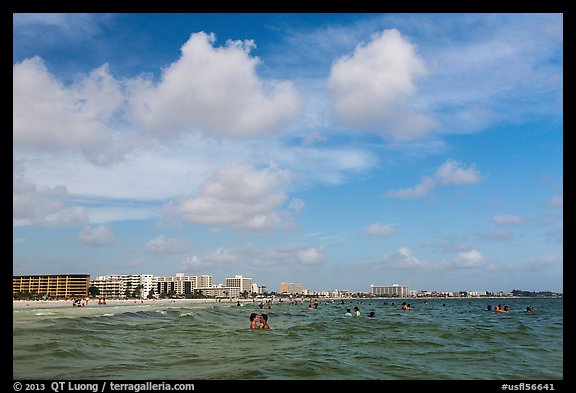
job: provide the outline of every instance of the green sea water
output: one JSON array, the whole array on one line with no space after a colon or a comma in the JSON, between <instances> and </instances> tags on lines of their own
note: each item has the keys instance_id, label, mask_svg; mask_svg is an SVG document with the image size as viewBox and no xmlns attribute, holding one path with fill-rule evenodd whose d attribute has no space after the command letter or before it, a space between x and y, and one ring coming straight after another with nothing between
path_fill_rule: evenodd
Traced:
<instances>
[{"instance_id":1,"label":"green sea water","mask_svg":"<svg viewBox=\"0 0 576 393\"><path fill-rule=\"evenodd\" d=\"M274 303L270 309L259 309L258 302L230 303L173 303L113 306L114 305L44 309L31 307L13 310L13 379L90 380L396 380L563 380L563 300L546 298L514 298L505 299L430 299L427 304L421 299L406 299L414 308L401 311L399 299L345 300L345 304L320 302L318 309L307 310L307 304ZM252 312L268 314L272 330L249 330L249 316ZM511 307L507 314L487 311L485 306L501 303ZM345 316L346 309L359 306L361 317ZM528 304L536 309L532 314L525 311ZM375 311L375 318L367 317L370 311Z\"/></svg>"}]
</instances>

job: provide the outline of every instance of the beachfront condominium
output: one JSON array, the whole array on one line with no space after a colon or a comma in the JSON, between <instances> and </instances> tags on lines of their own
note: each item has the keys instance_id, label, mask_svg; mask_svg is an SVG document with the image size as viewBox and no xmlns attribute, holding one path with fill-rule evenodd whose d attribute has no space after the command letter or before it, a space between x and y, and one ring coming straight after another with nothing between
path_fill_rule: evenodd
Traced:
<instances>
[{"instance_id":1,"label":"beachfront condominium","mask_svg":"<svg viewBox=\"0 0 576 393\"><path fill-rule=\"evenodd\" d=\"M13 276L13 296L17 296L20 294L28 294L35 297L53 298L62 299L78 297L82 297L88 294L88 290L90 283L90 274L60 274L58 275L41 275Z\"/></svg>"},{"instance_id":2,"label":"beachfront condominium","mask_svg":"<svg viewBox=\"0 0 576 393\"><path fill-rule=\"evenodd\" d=\"M390 297L409 297L409 291L407 286L395 284L390 286L383 286L375 285L371 284L371 294L375 296Z\"/></svg>"},{"instance_id":3,"label":"beachfront condominium","mask_svg":"<svg viewBox=\"0 0 576 393\"><path fill-rule=\"evenodd\" d=\"M253 283L251 278L247 278L240 275L236 275L232 278L225 278L225 287L234 288L238 288L239 294L243 295L244 293L251 294L253 290L252 287Z\"/></svg>"},{"instance_id":4,"label":"beachfront condominium","mask_svg":"<svg viewBox=\"0 0 576 393\"><path fill-rule=\"evenodd\" d=\"M179 295L184 295L194 293L200 290L206 290L213 287L213 277L209 275L200 275L188 276L183 273L177 273L176 276L163 276L165 277L157 276L153 277L153 285L157 294L167 293L173 293Z\"/></svg>"},{"instance_id":5,"label":"beachfront condominium","mask_svg":"<svg viewBox=\"0 0 576 393\"><path fill-rule=\"evenodd\" d=\"M304 292L304 288L303 284L299 283L291 283L281 282L279 286L279 292L285 294L303 294Z\"/></svg>"},{"instance_id":6,"label":"beachfront condominium","mask_svg":"<svg viewBox=\"0 0 576 393\"><path fill-rule=\"evenodd\" d=\"M91 286L98 288L99 296L109 298L127 298L132 297L147 298L153 287L153 276L148 274L141 274L139 275L109 275L99 276L94 280L92 281Z\"/></svg>"}]
</instances>

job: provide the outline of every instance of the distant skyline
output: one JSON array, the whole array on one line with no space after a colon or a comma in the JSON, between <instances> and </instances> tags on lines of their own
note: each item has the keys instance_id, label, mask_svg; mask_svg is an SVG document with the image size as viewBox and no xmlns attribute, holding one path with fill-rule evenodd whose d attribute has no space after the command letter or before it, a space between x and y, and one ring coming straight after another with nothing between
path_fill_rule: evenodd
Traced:
<instances>
[{"instance_id":1,"label":"distant skyline","mask_svg":"<svg viewBox=\"0 0 576 393\"><path fill-rule=\"evenodd\" d=\"M212 275L216 284L239 273L276 292L281 282L297 282L312 290L368 291L370 285L402 284L416 290L563 291L563 15L550 13L504 14L353 14L284 14L104 13L100 14L13 14L13 275L77 273L92 274Z\"/></svg>"}]
</instances>

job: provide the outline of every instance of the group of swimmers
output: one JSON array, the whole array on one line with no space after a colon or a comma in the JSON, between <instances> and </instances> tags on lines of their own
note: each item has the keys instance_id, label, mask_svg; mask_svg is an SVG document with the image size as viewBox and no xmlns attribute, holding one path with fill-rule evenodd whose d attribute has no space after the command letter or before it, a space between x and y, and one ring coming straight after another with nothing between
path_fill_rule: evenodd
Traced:
<instances>
[{"instance_id":1,"label":"group of swimmers","mask_svg":"<svg viewBox=\"0 0 576 393\"><path fill-rule=\"evenodd\" d=\"M267 314L263 314L259 315L256 313L252 313L250 316L250 322L251 320L250 328L253 329L271 329L273 328L268 325L268 316Z\"/></svg>"}]
</instances>

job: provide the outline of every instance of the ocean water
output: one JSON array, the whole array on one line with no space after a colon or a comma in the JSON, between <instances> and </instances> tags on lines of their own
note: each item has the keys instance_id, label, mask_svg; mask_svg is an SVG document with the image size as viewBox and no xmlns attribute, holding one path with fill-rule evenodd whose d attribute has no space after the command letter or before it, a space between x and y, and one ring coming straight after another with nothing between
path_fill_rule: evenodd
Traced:
<instances>
[{"instance_id":1,"label":"ocean water","mask_svg":"<svg viewBox=\"0 0 576 393\"><path fill-rule=\"evenodd\" d=\"M320 303L318 309L308 310L306 305L292 305L285 302L260 310L257 302L233 303L173 303L114 306L92 306L81 308L13 309L13 379L89 380L422 380L563 380L563 299L536 299L514 298L510 299L430 299L426 305L422 299L406 299L414 307L410 310L400 310L401 299L347 300L328 304ZM272 330L249 330L249 314L267 312ZM488 304L508 304L511 310L507 314L485 311ZM361 317L345 316L346 309L359 306ZM529 304L535 308L534 314L524 311ZM368 318L369 311L375 311L376 318Z\"/></svg>"}]
</instances>

